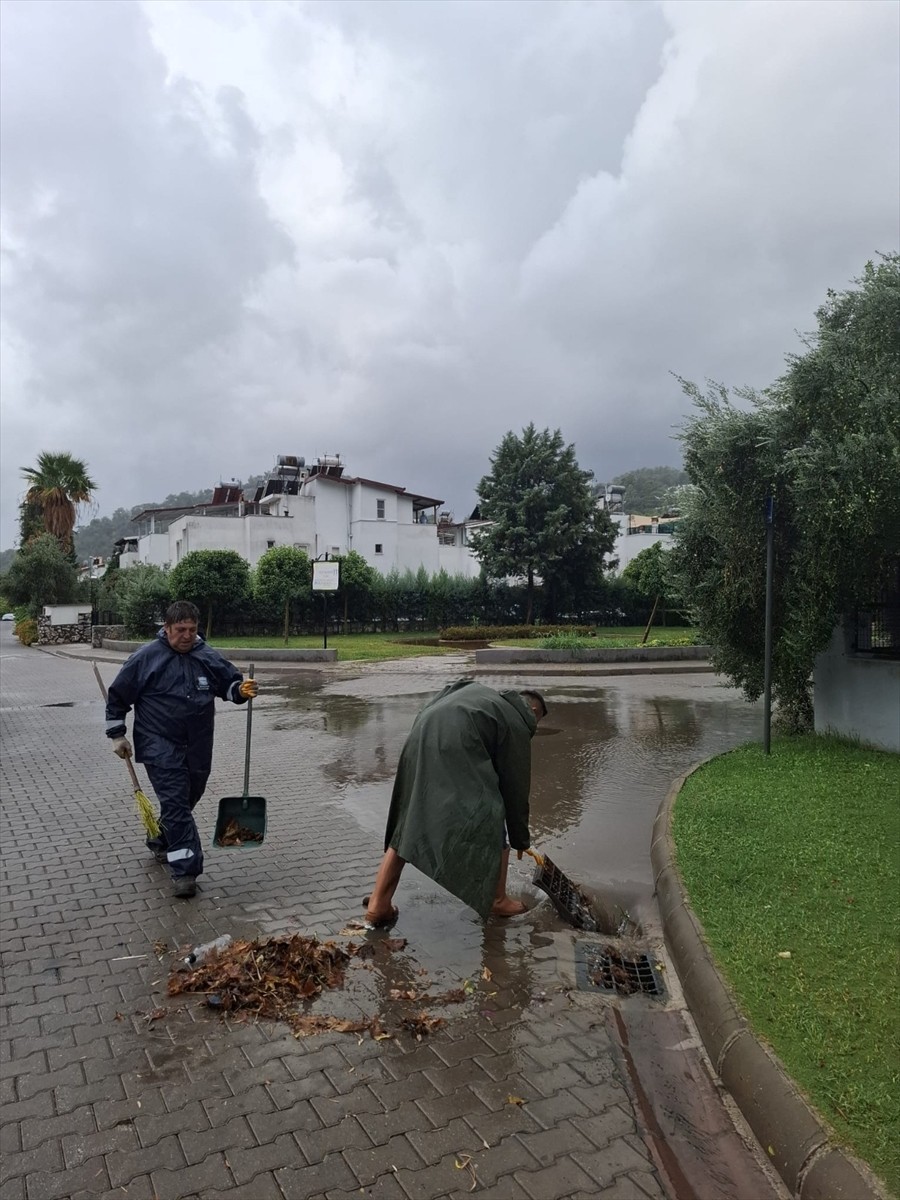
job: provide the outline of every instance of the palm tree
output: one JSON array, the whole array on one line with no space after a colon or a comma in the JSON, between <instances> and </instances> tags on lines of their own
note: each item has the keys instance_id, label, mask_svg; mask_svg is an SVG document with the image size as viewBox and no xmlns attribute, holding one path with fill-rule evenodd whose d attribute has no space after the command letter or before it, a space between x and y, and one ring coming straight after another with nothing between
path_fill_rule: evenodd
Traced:
<instances>
[{"instance_id":1,"label":"palm tree","mask_svg":"<svg viewBox=\"0 0 900 1200\"><path fill-rule=\"evenodd\" d=\"M22 468L23 477L29 485L24 501L26 506L39 510L45 530L57 537L65 554L72 552L72 536L79 506L90 503L97 486L88 474L86 464L67 453L42 452L38 455L36 467Z\"/></svg>"}]
</instances>

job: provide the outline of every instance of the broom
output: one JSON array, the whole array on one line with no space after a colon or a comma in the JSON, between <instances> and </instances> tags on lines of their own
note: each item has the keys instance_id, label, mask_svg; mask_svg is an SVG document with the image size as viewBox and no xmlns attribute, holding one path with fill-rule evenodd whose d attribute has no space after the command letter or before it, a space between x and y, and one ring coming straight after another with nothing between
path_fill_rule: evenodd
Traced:
<instances>
[{"instance_id":1,"label":"broom","mask_svg":"<svg viewBox=\"0 0 900 1200\"><path fill-rule=\"evenodd\" d=\"M156 838L160 832L160 827L151 801L142 790L132 762L129 755L125 760L133 784L135 801L139 817L149 837ZM93 665L93 669L104 699L107 700L107 691L95 662Z\"/></svg>"}]
</instances>

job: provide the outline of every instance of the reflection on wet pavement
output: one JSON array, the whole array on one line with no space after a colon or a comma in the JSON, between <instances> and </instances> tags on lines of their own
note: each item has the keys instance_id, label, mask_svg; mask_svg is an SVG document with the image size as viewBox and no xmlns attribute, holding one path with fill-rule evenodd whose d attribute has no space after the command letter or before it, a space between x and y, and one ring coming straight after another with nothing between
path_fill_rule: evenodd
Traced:
<instances>
[{"instance_id":1,"label":"reflection on wet pavement","mask_svg":"<svg viewBox=\"0 0 900 1200\"><path fill-rule=\"evenodd\" d=\"M560 678L540 683L551 711L532 747L531 841L583 889L608 929L639 934L651 906L652 884L649 848L653 819L672 781L692 763L754 737L759 723L758 710L711 676L668 675L598 681L590 678ZM268 689L271 726L293 737L307 735L314 741L323 779L323 798L342 816L350 815L377 847L381 846L392 782L402 744L420 707L447 679L446 669L379 677L377 689L369 676L336 680L314 690L301 680ZM540 982L534 978L534 939L543 934L565 933L564 924L545 895L531 885L533 863L514 859L510 871L511 894L522 896L532 906L526 916L483 926L476 915L413 869L407 868L396 898L401 911L394 933L416 948L416 970L424 970L442 991L467 978L479 978L486 966L500 995L510 989L525 1002ZM529 686L522 678L491 679L497 688ZM360 880L360 901L372 880ZM281 914L280 928L290 928L289 914ZM397 957L389 964L396 975L403 961ZM384 988L402 985L385 977Z\"/></svg>"}]
</instances>

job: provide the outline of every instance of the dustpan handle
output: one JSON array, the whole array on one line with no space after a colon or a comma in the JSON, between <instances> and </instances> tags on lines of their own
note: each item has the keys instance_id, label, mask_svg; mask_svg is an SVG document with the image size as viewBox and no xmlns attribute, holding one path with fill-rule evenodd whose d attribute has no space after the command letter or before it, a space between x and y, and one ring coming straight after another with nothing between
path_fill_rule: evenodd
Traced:
<instances>
[{"instance_id":1,"label":"dustpan handle","mask_svg":"<svg viewBox=\"0 0 900 1200\"><path fill-rule=\"evenodd\" d=\"M252 711L253 700L250 698L247 704L247 722L244 779L243 796L245 800L249 795L250 747L251 749ZM254 663L249 665L247 677L250 679L254 679Z\"/></svg>"}]
</instances>

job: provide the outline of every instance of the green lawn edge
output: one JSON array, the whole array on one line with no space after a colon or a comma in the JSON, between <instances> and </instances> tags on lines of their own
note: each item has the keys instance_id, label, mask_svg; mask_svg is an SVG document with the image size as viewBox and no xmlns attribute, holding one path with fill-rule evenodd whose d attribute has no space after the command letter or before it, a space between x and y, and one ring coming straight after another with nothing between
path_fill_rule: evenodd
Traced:
<instances>
[{"instance_id":1,"label":"green lawn edge","mask_svg":"<svg viewBox=\"0 0 900 1200\"><path fill-rule=\"evenodd\" d=\"M388 634L328 634L328 649L337 650L338 661L373 661L428 656L440 656L459 652L454 648L418 643L413 635ZM229 651L246 651L256 649L321 649L323 645L323 634L290 637L286 643L283 637L266 636L252 637L226 636L209 638L209 644L227 656ZM417 635L421 638L438 638L436 633Z\"/></svg>"},{"instance_id":2,"label":"green lawn edge","mask_svg":"<svg viewBox=\"0 0 900 1200\"><path fill-rule=\"evenodd\" d=\"M849 1149L865 1161L897 1192L900 1188L900 1042L898 1030L900 895L900 756L838 739L814 736L774 740L769 758L758 745L744 746L704 764L687 779L675 802L673 828L677 862L692 906L702 924L717 963L752 1028L771 1046L795 1081Z\"/></svg>"}]
</instances>

